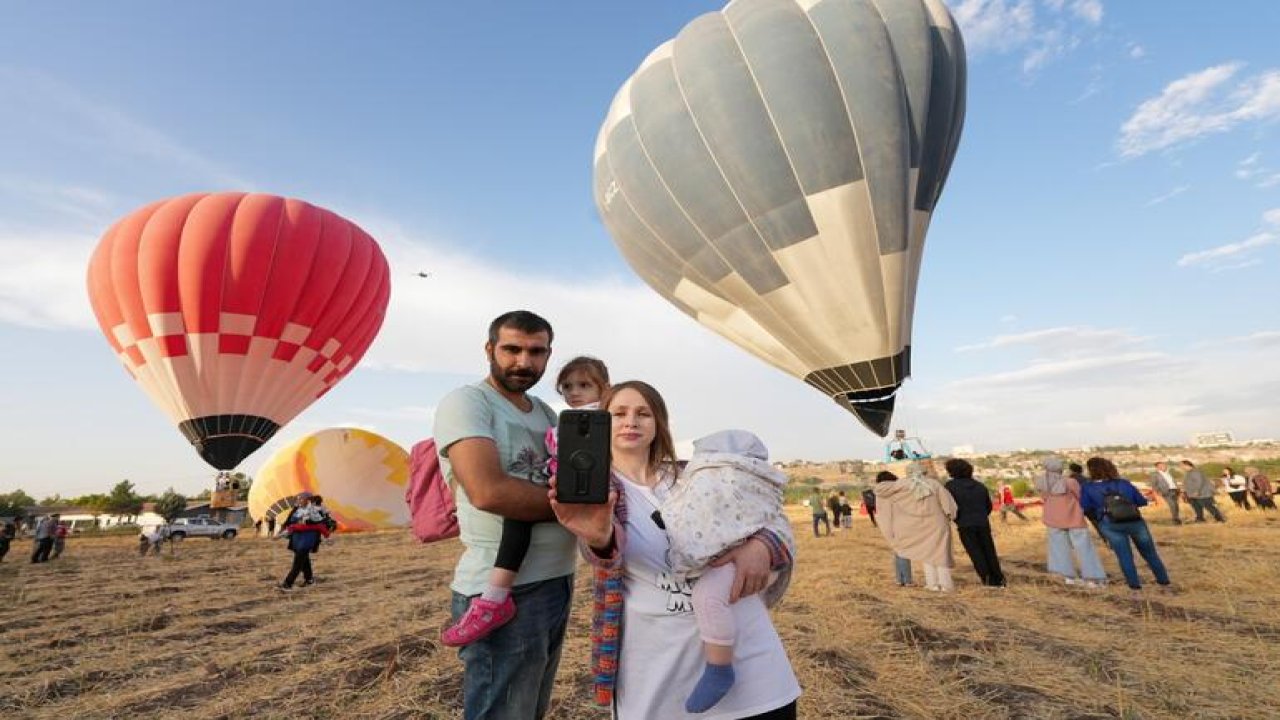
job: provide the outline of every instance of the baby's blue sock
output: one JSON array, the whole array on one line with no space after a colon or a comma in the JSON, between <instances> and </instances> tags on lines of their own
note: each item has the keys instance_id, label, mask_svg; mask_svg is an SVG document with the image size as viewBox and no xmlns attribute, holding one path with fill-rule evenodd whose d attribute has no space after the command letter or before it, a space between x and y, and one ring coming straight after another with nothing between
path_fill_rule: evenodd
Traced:
<instances>
[{"instance_id":1,"label":"baby's blue sock","mask_svg":"<svg viewBox=\"0 0 1280 720\"><path fill-rule=\"evenodd\" d=\"M705 666L704 671L693 691L687 700L685 706L688 713L701 713L707 711L723 698L735 683L735 675L732 665L717 665L708 662Z\"/></svg>"}]
</instances>

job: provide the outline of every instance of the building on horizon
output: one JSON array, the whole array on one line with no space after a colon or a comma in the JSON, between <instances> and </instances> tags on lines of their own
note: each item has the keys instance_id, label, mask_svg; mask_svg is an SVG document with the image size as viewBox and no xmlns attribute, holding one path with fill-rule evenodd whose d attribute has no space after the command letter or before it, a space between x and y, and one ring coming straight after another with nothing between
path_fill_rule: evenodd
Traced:
<instances>
[{"instance_id":1,"label":"building on horizon","mask_svg":"<svg viewBox=\"0 0 1280 720\"><path fill-rule=\"evenodd\" d=\"M1203 448L1234 445L1235 441L1232 433L1225 431L1216 431L1214 432L1202 432L1193 434L1191 441L1192 446L1198 448Z\"/></svg>"},{"instance_id":2,"label":"building on horizon","mask_svg":"<svg viewBox=\"0 0 1280 720\"><path fill-rule=\"evenodd\" d=\"M960 445L951 447L951 453L952 457L967 458L973 457L976 453L974 445L970 444Z\"/></svg>"}]
</instances>

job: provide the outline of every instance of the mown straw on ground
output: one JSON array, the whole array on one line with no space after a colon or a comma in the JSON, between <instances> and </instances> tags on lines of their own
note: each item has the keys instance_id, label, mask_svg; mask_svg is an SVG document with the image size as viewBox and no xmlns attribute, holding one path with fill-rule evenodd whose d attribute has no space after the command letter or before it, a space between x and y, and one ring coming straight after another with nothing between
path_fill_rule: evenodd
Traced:
<instances>
[{"instance_id":1,"label":"mown straw on ground","mask_svg":"<svg viewBox=\"0 0 1280 720\"><path fill-rule=\"evenodd\" d=\"M1004 591L979 588L962 552L957 552L958 591L951 597L892 586L889 553L877 532L860 516L852 530L816 540L796 507L799 557L795 584L774 617L803 687L800 716L810 718L1280 718L1280 619L1278 615L1280 518L1236 511L1227 525L1170 526L1157 508L1148 515L1178 592L1131 599L1121 583L1101 593L1063 587L1043 571L1044 531L1038 522L995 527L1010 584ZM185 541L173 556L138 558L132 538L72 539L64 558L41 567L26 564L21 542L0 567L0 716L30 718L451 718L460 716L461 664L437 639L448 613L448 585L457 541L421 546L402 531L341 537L315 558L322 583L287 596L272 589L290 563L282 542L245 538L228 542ZM551 718L602 718L589 704L587 573L581 573ZM1118 577L1114 559L1103 551L1109 572Z\"/></svg>"}]
</instances>

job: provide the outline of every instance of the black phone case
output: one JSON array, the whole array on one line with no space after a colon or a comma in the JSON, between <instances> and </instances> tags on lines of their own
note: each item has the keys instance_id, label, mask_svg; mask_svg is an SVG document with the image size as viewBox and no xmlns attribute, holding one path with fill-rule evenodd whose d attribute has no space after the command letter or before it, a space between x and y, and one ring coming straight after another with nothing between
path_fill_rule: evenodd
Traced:
<instances>
[{"instance_id":1,"label":"black phone case","mask_svg":"<svg viewBox=\"0 0 1280 720\"><path fill-rule=\"evenodd\" d=\"M607 502L609 490L611 432L612 421L608 412L603 410L571 410L561 411L557 429L558 448L557 499L560 503L602 504Z\"/></svg>"}]
</instances>

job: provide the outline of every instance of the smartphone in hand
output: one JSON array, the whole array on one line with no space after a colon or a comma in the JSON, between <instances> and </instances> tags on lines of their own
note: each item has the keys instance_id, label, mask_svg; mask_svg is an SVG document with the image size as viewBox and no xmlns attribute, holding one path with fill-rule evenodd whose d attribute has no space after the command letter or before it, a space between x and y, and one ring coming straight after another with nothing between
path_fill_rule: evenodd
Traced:
<instances>
[{"instance_id":1,"label":"smartphone in hand","mask_svg":"<svg viewBox=\"0 0 1280 720\"><path fill-rule=\"evenodd\" d=\"M557 455L558 465L556 484L556 500L561 503L602 504L608 502L612 417L605 410L578 410L570 409L560 413L557 430L558 451Z\"/></svg>"}]
</instances>

